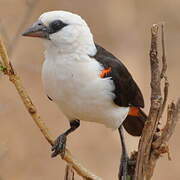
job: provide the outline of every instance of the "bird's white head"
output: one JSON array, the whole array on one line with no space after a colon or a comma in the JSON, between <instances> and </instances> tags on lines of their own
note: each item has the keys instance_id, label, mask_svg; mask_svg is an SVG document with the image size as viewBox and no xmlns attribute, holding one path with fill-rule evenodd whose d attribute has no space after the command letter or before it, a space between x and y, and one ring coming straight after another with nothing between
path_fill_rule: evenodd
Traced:
<instances>
[{"instance_id":1,"label":"bird's white head","mask_svg":"<svg viewBox=\"0 0 180 180\"><path fill-rule=\"evenodd\" d=\"M87 24L86 23L79 15L75 14L65 11L52 11L44 13L39 17L39 18L37 22L36 22L28 29L23 34L24 36L37 37L43 38L45 41L46 50L54 50L59 52L60 53L71 53L76 52L83 53L81 52L87 53L90 55L94 55L96 50L93 39L93 37Z\"/></svg>"}]
</instances>

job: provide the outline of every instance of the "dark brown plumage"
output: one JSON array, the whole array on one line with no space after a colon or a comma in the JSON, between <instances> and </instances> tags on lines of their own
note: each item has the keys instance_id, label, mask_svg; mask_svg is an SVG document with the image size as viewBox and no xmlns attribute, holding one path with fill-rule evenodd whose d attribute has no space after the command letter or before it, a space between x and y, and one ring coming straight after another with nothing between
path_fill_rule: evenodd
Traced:
<instances>
[{"instance_id":1,"label":"dark brown plumage","mask_svg":"<svg viewBox=\"0 0 180 180\"><path fill-rule=\"evenodd\" d=\"M139 108L144 108L144 100L141 92L138 86L127 69L123 64L122 62L109 52L100 46L96 44L97 52L95 56L94 57L97 61L103 65L104 69L110 69L112 70L105 74L103 78L110 77L111 77L114 83L115 87L114 94L115 94L114 103L119 106L123 107L127 107L132 106L137 107L139 110L139 115L137 116L132 116L128 115L123 124L123 125L127 132L134 136L140 136L142 132L143 127L147 117L144 112Z\"/></svg>"}]
</instances>

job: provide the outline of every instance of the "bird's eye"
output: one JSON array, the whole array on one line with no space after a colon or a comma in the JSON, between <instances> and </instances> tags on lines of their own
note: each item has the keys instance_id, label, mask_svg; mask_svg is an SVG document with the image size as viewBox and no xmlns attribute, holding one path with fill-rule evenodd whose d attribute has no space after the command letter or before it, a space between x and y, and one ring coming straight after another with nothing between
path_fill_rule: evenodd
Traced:
<instances>
[{"instance_id":1,"label":"bird's eye","mask_svg":"<svg viewBox=\"0 0 180 180\"><path fill-rule=\"evenodd\" d=\"M55 33L60 30L67 25L67 24L63 22L60 20L56 20L52 22L49 24L50 33L49 31L50 35L51 34Z\"/></svg>"}]
</instances>

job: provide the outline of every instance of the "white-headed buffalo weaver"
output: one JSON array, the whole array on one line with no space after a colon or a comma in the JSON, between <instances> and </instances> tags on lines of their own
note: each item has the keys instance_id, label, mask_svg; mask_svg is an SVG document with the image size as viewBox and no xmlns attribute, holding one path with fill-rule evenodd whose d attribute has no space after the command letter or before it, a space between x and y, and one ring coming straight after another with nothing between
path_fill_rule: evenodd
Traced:
<instances>
[{"instance_id":1,"label":"white-headed buffalo weaver","mask_svg":"<svg viewBox=\"0 0 180 180\"><path fill-rule=\"evenodd\" d=\"M140 90L125 66L116 57L94 42L93 37L87 24L80 16L69 12L61 11L54 11L50 12L47 12L41 15L36 23L33 24L27 31L23 33L24 36L39 37L44 40L45 50L45 59L42 70L42 80L45 91L50 100L57 104L58 106L66 116L70 123L70 128L57 138L53 147L52 148L52 158L59 154L64 155L67 135L76 129L80 124L80 120L101 123L110 128L115 129L119 129L122 145L122 160L123 164L120 168L120 174L119 178L126 178L126 169L128 158L125 147L122 131L122 125L128 133L134 136L140 136L146 120L146 114L140 109L144 107L144 102L142 94Z\"/></svg>"}]
</instances>

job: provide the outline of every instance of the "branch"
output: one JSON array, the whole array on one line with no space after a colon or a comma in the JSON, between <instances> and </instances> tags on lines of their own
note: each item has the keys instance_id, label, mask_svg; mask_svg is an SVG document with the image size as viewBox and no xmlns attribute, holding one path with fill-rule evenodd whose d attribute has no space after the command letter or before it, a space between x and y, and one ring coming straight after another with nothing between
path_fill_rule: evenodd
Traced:
<instances>
[{"instance_id":1,"label":"branch","mask_svg":"<svg viewBox=\"0 0 180 180\"><path fill-rule=\"evenodd\" d=\"M158 31L159 27L156 23L151 29L151 46L150 53L151 75L151 105L148 117L148 119L145 124L139 144L138 151L136 166L135 171L134 180L150 180L153 175L156 163L161 154L166 153L169 155L169 149L167 144L175 129L178 119L180 115L180 97L175 105L173 102L168 108L167 120L164 128L159 132L157 128L165 108L167 100L168 94L168 85L169 87L168 79L166 74L167 68L167 63L165 54L164 31L164 25L161 26L162 30L161 34L162 42L162 69L160 74L158 54L157 47ZM165 78L164 89L164 96L162 100L161 92L161 80ZM170 155L169 158L170 160Z\"/></svg>"},{"instance_id":2,"label":"branch","mask_svg":"<svg viewBox=\"0 0 180 180\"><path fill-rule=\"evenodd\" d=\"M158 116L160 108L161 102L161 98L160 79L159 64L157 54L157 41L158 27L157 25L153 25L151 29L151 33L152 37L151 42L150 59L151 67L151 90L152 88L151 97L151 105L149 114L148 119L143 130L141 138L139 143L137 160L135 172L135 180L143 180L145 175L147 171L148 164L147 163L150 152L152 140L153 140L153 136L157 128L158 122Z\"/></svg>"},{"instance_id":3,"label":"branch","mask_svg":"<svg viewBox=\"0 0 180 180\"><path fill-rule=\"evenodd\" d=\"M39 115L35 106L32 102L24 87L23 87L19 77L15 71L10 61L9 60L6 49L1 39L0 42L0 54L2 61L3 66L4 66L3 70L4 74L8 75L10 81L14 84L16 89L22 100L27 110L45 138L52 146L54 143L53 139L48 130L48 129L43 121ZM64 158L62 159L64 160L71 165L74 170L81 176L85 179L88 180L101 180L103 179L95 175L91 172L82 166L78 160L74 158L68 149L66 149Z\"/></svg>"},{"instance_id":4,"label":"branch","mask_svg":"<svg viewBox=\"0 0 180 180\"><path fill-rule=\"evenodd\" d=\"M163 146L168 142L172 135L174 131L178 120L180 115L180 97L175 105L173 102L168 106L167 119L167 120L166 124L162 130L162 135L154 141L152 145L153 145L153 149L155 154L158 155L160 155L157 150Z\"/></svg>"}]
</instances>

